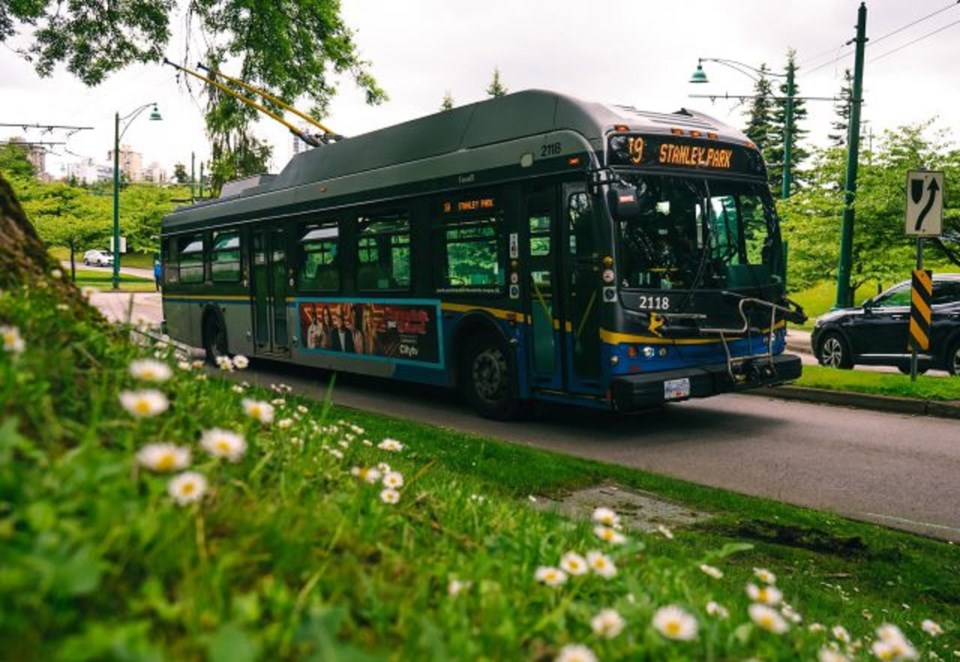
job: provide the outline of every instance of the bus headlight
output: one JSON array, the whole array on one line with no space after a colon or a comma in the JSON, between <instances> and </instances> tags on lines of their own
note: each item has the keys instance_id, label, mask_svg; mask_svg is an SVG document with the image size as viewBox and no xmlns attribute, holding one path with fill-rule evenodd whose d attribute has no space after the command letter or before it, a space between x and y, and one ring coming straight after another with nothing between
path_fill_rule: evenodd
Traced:
<instances>
[{"instance_id":1,"label":"bus headlight","mask_svg":"<svg viewBox=\"0 0 960 662\"><path fill-rule=\"evenodd\" d=\"M653 347L649 346L645 346L642 350L642 354L644 358L654 358L656 355L656 351Z\"/></svg>"}]
</instances>

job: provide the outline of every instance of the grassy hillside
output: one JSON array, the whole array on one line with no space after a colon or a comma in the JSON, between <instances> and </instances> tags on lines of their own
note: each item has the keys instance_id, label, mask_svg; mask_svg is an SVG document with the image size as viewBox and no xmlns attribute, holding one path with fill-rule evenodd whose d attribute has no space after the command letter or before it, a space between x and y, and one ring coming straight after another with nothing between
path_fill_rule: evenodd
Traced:
<instances>
[{"instance_id":1,"label":"grassy hillside","mask_svg":"<svg viewBox=\"0 0 960 662\"><path fill-rule=\"evenodd\" d=\"M272 660L543 660L812 659L834 653L870 658L874 649L892 659L915 650L949 659L960 645L960 558L954 546L802 509L458 433L297 400L280 385L261 391L177 360L166 347L130 343L126 335L38 287L0 293L0 493L0 643L3 659ZM652 533L602 528L588 517L574 520L531 508L531 501L601 481L645 489L711 512L714 518L692 529ZM614 513L594 513L613 524ZM162 365L134 363L148 357Z\"/></svg>"}]
</instances>

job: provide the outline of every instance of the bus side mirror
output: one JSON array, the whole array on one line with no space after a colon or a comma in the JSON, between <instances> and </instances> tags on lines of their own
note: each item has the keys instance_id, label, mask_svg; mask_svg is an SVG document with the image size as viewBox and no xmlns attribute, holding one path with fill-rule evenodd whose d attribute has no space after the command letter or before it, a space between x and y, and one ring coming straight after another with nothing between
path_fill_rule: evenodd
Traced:
<instances>
[{"instance_id":1,"label":"bus side mirror","mask_svg":"<svg viewBox=\"0 0 960 662\"><path fill-rule=\"evenodd\" d=\"M611 186L609 193L610 201L610 206L613 211L615 216L619 218L636 218L641 215L641 211L639 203L637 190L631 186L619 184Z\"/></svg>"}]
</instances>

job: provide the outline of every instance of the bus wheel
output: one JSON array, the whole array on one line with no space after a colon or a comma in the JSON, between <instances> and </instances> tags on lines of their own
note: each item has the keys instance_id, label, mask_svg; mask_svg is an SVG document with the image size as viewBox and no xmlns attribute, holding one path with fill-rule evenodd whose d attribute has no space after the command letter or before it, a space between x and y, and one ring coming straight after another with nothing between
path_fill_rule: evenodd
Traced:
<instances>
[{"instance_id":1,"label":"bus wheel","mask_svg":"<svg viewBox=\"0 0 960 662\"><path fill-rule=\"evenodd\" d=\"M504 341L492 335L484 335L472 341L467 347L461 369L461 380L465 396L471 406L483 416L497 420L509 420L515 418L519 411L519 403L514 395L515 387L515 373L509 351Z\"/></svg>"},{"instance_id":2,"label":"bus wheel","mask_svg":"<svg viewBox=\"0 0 960 662\"><path fill-rule=\"evenodd\" d=\"M213 314L208 314L203 324L203 344L207 362L213 365L216 365L217 358L227 354L227 341L226 332L217 316Z\"/></svg>"}]
</instances>

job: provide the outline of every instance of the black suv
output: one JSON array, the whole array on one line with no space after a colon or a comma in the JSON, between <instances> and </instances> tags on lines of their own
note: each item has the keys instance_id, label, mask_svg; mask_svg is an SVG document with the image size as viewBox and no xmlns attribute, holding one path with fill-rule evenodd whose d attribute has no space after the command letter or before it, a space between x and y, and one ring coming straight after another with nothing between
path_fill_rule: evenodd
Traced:
<instances>
[{"instance_id":1,"label":"black suv","mask_svg":"<svg viewBox=\"0 0 960 662\"><path fill-rule=\"evenodd\" d=\"M889 365L898 367L902 372L909 373L910 353L908 349L911 291L911 281L905 281L866 301L860 308L844 309L828 312L816 320L811 342L814 353L822 365L846 369L852 368L854 364ZM931 343L930 352L918 356L918 368L922 373L931 368L945 369L952 375L960 375L960 274L935 274L933 280Z\"/></svg>"}]
</instances>

